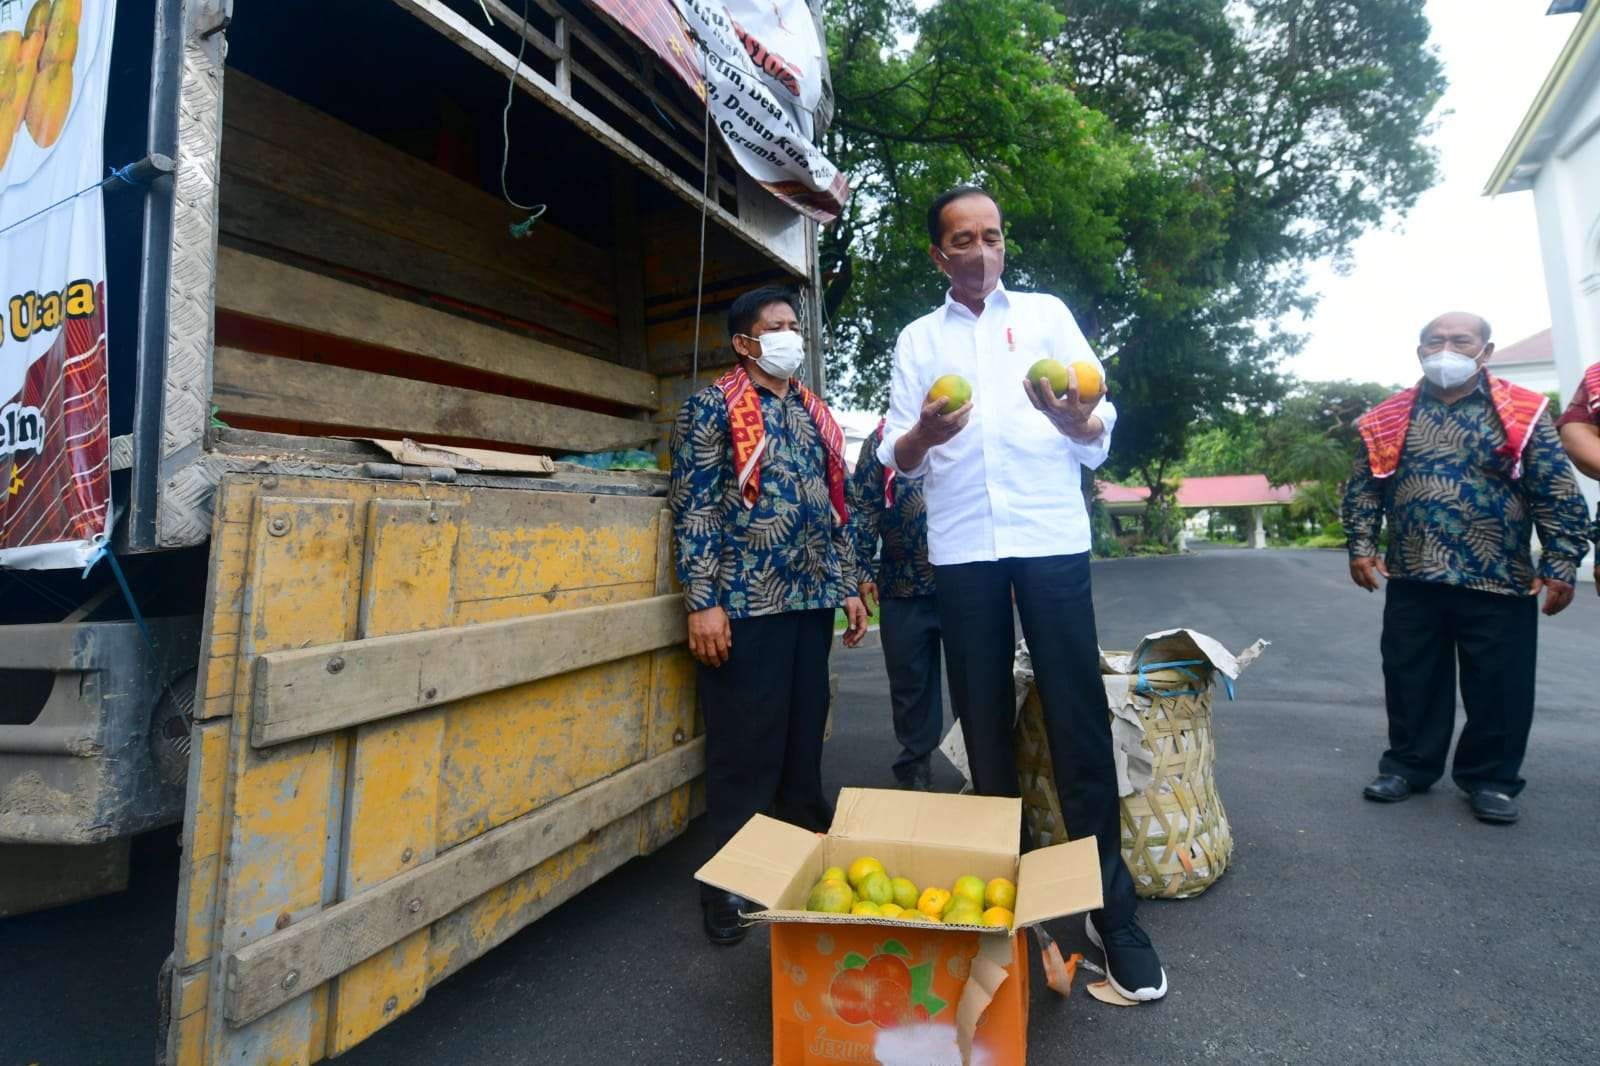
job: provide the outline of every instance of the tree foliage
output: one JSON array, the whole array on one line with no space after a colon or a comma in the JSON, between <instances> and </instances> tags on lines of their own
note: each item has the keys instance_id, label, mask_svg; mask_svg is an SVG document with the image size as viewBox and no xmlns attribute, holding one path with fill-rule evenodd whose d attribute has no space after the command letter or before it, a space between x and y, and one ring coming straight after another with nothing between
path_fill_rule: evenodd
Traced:
<instances>
[{"instance_id":1,"label":"tree foliage","mask_svg":"<svg viewBox=\"0 0 1600 1066\"><path fill-rule=\"evenodd\" d=\"M1008 220L1008 285L1059 293L1108 362L1120 417L1112 462L1118 472L1138 474L1158 499L1196 427L1268 406L1285 393L1275 362L1301 344L1290 323L1313 306L1302 271L1313 260L1345 263L1355 237L1407 210L1436 177L1427 117L1444 84L1419 0L942 0L920 11L904 0L835 0L826 13L838 118L828 134L828 152L851 174L856 192L844 216L824 233L823 259L836 344L834 370L846 376L852 402L881 407L896 333L942 298L943 285L927 258L924 207L937 192L961 181L977 180L992 188Z\"/></svg>"}]
</instances>

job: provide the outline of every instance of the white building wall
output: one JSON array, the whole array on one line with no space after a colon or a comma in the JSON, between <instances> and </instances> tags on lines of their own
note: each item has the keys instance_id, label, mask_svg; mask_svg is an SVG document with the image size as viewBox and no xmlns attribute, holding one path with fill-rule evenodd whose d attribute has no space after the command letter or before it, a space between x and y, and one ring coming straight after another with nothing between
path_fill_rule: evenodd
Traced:
<instances>
[{"instance_id":1,"label":"white building wall","mask_svg":"<svg viewBox=\"0 0 1600 1066\"><path fill-rule=\"evenodd\" d=\"M1557 150L1539 171L1534 190L1551 315L1554 356L1562 395L1569 398L1575 391L1587 365L1600 361L1600 84L1590 83L1588 97L1560 137ZM1579 480L1592 508L1600 492L1594 481L1580 475Z\"/></svg>"}]
</instances>

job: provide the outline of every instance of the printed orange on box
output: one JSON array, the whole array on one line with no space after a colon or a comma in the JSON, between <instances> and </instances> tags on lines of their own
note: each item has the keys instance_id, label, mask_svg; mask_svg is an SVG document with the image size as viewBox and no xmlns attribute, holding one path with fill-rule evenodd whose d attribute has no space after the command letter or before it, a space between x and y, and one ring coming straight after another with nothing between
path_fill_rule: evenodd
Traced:
<instances>
[{"instance_id":1,"label":"printed orange on box","mask_svg":"<svg viewBox=\"0 0 1600 1066\"><path fill-rule=\"evenodd\" d=\"M1016 933L1041 921L1098 908L1102 903L1096 842L1089 838L1018 855L1022 807L1019 799L845 788L840 795L833 826L825 837L758 814L695 875L700 881L744 896L768 908L746 916L771 926L774 1063L779 1066L869 1062L881 1066L1021 1066L1025 1062L1028 995L1026 938ZM963 874L1011 879L1017 886L1014 928L955 925L805 911L805 899L823 870L870 855L920 885L947 885Z\"/></svg>"},{"instance_id":2,"label":"printed orange on box","mask_svg":"<svg viewBox=\"0 0 1600 1066\"><path fill-rule=\"evenodd\" d=\"M839 1063L878 1063L882 1066L922 1066L961 1062L957 1019L958 1007L983 934L912 927L906 930L799 923L772 925L772 988L775 1066L809 1066ZM1025 937L993 938L1006 958L1005 978L974 1029L973 1066L1008 1066L1025 1062L1028 1009L1028 967Z\"/></svg>"}]
</instances>

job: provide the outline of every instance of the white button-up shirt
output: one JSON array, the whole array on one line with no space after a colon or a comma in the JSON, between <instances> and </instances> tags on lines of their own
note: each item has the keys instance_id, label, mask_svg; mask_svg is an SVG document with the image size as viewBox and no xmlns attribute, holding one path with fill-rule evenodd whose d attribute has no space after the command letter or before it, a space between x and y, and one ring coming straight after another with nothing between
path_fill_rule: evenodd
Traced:
<instances>
[{"instance_id":1,"label":"white button-up shirt","mask_svg":"<svg viewBox=\"0 0 1600 1066\"><path fill-rule=\"evenodd\" d=\"M891 388L891 405L878 458L904 475L923 478L928 517L929 560L935 565L1080 553L1091 549L1091 529L1081 489L1081 468L1096 469L1108 454L1116 410L1106 398L1095 409L1105 428L1097 440L1080 444L1063 435L1028 399L1022 384L1033 362L1048 357L1067 363L1097 359L1064 302L1048 294L1009 292L997 285L979 317L947 295L943 306L905 327L897 342ZM895 443L917 422L928 391L940 376L958 373L972 385L974 406L970 422L955 438L930 450L921 467L902 470L894 456Z\"/></svg>"}]
</instances>

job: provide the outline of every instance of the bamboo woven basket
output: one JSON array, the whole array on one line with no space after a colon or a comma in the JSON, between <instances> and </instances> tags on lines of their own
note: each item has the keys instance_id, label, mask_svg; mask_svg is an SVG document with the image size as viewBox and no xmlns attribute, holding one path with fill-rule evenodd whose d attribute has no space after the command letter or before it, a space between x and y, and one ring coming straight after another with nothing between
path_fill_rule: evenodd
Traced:
<instances>
[{"instance_id":1,"label":"bamboo woven basket","mask_svg":"<svg viewBox=\"0 0 1600 1066\"><path fill-rule=\"evenodd\" d=\"M1181 668L1147 670L1129 681L1128 698L1145 728L1144 744L1154 763L1154 775L1148 787L1121 798L1122 851L1139 895L1146 898L1187 898L1203 892L1223 874L1232 852L1231 830L1214 782L1214 750L1212 716L1212 667L1204 664L1187 664ZM1065 842L1066 837L1038 695L1030 688L1018 719L1015 744L1025 820L1036 847Z\"/></svg>"}]
</instances>

